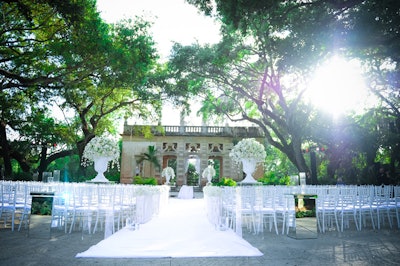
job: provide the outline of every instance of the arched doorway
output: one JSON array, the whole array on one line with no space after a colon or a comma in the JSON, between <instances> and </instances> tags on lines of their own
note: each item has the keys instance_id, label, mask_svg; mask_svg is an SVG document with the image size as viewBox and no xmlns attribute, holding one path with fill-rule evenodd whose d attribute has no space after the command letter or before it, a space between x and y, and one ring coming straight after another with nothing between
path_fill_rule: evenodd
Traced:
<instances>
[{"instance_id":1,"label":"arched doorway","mask_svg":"<svg viewBox=\"0 0 400 266\"><path fill-rule=\"evenodd\" d=\"M200 159L198 155L196 154L190 154L187 159L186 162L185 166L186 184L189 186L199 186L200 182Z\"/></svg>"}]
</instances>

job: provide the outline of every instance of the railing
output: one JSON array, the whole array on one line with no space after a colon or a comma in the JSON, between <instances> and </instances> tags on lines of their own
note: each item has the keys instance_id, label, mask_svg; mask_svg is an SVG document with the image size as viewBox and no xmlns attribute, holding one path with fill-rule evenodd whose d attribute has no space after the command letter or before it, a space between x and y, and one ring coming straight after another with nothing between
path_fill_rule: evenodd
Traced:
<instances>
[{"instance_id":1,"label":"railing","mask_svg":"<svg viewBox=\"0 0 400 266\"><path fill-rule=\"evenodd\" d=\"M129 125L125 124L123 134L126 135L142 135L143 129L149 126L153 135L162 135L171 136L175 135L186 136L211 136L234 137L249 137L260 138L264 136L262 130L258 127L234 127L204 126L168 126L134 125Z\"/></svg>"}]
</instances>

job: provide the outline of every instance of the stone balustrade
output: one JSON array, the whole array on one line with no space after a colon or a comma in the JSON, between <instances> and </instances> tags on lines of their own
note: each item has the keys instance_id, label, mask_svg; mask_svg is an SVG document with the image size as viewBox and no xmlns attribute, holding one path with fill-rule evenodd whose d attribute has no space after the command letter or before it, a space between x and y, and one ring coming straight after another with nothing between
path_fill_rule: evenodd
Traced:
<instances>
[{"instance_id":1,"label":"stone balustrade","mask_svg":"<svg viewBox=\"0 0 400 266\"><path fill-rule=\"evenodd\" d=\"M150 130L153 135L158 136L162 135L169 136L179 135L180 136L209 136L232 137L247 137L260 138L264 135L262 131L259 127L232 127L224 126L226 127L212 126L171 126L167 125L163 126L157 126L135 125L129 125L125 124L123 134L126 135L141 135L145 127L150 127Z\"/></svg>"}]
</instances>

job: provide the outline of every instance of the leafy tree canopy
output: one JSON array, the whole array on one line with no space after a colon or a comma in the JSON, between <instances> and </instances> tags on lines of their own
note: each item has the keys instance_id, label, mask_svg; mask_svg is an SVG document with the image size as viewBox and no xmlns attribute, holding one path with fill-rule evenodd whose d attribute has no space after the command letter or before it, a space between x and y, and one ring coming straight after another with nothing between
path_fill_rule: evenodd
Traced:
<instances>
[{"instance_id":1,"label":"leafy tree canopy","mask_svg":"<svg viewBox=\"0 0 400 266\"><path fill-rule=\"evenodd\" d=\"M221 32L223 36L222 42L213 46L197 46L185 47L176 45L170 62L171 72L175 78L177 87L188 88L190 92L198 93L204 98L202 111L206 115L225 115L234 121L247 120L260 126L264 131L268 142L287 155L291 162L301 171L308 171L301 149L303 144L317 139L312 130L318 113L309 106L305 105L302 98L311 78L310 73L329 57L336 53L346 56L352 56L364 61L369 73L374 73L372 84L377 84L375 92L379 94L394 115L398 110L398 97L394 100L387 95L398 95L398 85L395 78L398 74L398 24L400 5L397 1L330 1L227 1L187 0L209 15L215 16L221 20L222 24ZM349 126L348 131L356 132Z\"/></svg>"}]
</instances>

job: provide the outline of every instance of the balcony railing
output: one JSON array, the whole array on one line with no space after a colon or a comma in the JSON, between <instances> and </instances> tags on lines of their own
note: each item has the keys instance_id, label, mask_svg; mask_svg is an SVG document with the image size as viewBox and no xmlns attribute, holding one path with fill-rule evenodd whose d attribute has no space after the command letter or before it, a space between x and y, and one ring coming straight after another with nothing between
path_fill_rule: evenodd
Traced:
<instances>
[{"instance_id":1,"label":"balcony railing","mask_svg":"<svg viewBox=\"0 0 400 266\"><path fill-rule=\"evenodd\" d=\"M259 138L264 136L262 130L258 127L234 127L202 126L168 126L134 125L130 125L124 124L124 130L123 135L134 135L141 136L145 130L142 130L146 127L150 127L151 133L154 135L159 136L163 135L168 136L209 136L232 137L250 137Z\"/></svg>"}]
</instances>

